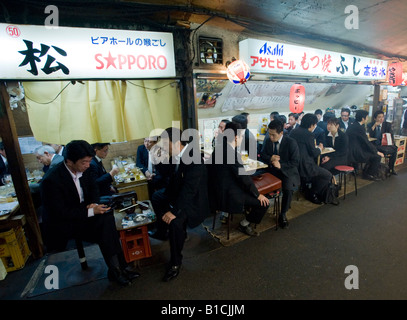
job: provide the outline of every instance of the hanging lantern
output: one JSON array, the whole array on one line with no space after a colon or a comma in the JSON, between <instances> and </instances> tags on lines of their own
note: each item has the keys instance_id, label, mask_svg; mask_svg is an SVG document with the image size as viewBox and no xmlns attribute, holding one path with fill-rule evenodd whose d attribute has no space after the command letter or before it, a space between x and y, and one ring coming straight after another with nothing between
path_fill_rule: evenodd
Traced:
<instances>
[{"instance_id":1,"label":"hanging lantern","mask_svg":"<svg viewBox=\"0 0 407 320\"><path fill-rule=\"evenodd\" d=\"M290 101L289 105L290 111L294 113L298 113L302 112L304 108L305 96L305 89L303 85L297 84L292 85L292 86L290 90Z\"/></svg>"},{"instance_id":2,"label":"hanging lantern","mask_svg":"<svg viewBox=\"0 0 407 320\"><path fill-rule=\"evenodd\" d=\"M402 85L401 84L403 80L403 68L402 63L398 62L396 63L391 63L388 70L388 79L389 85L396 86Z\"/></svg>"},{"instance_id":3,"label":"hanging lantern","mask_svg":"<svg viewBox=\"0 0 407 320\"><path fill-rule=\"evenodd\" d=\"M234 83L235 84L243 84L246 88L249 93L251 92L248 89L245 84L249 78L250 76L250 69L248 65L242 60L235 60L234 62L230 63L230 64L227 68L227 75L230 81Z\"/></svg>"}]
</instances>

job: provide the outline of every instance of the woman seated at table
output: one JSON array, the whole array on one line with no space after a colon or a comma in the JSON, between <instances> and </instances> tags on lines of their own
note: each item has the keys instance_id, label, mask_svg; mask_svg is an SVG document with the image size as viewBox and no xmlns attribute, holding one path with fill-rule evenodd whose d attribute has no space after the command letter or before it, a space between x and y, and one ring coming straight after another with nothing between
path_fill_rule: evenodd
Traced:
<instances>
[{"instance_id":1,"label":"woman seated at table","mask_svg":"<svg viewBox=\"0 0 407 320\"><path fill-rule=\"evenodd\" d=\"M338 118L329 118L327 124L327 128L329 132L326 137L326 147L335 149L334 153L329 153L322 157L320 166L328 170L334 174L336 174L335 166L342 165L347 165L348 163L347 154L348 156L348 136L341 130L339 130L340 122Z\"/></svg>"}]
</instances>

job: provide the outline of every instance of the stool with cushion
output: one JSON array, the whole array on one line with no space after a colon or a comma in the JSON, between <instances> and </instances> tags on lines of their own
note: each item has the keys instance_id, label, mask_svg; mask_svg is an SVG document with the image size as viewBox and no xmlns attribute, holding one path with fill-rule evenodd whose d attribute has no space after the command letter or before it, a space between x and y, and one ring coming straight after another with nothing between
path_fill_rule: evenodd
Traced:
<instances>
[{"instance_id":1,"label":"stool with cushion","mask_svg":"<svg viewBox=\"0 0 407 320\"><path fill-rule=\"evenodd\" d=\"M350 166L342 165L338 165L340 166L335 166L335 171L336 169L339 173L339 184L342 189L342 180L344 180L344 192L343 199L345 199L346 193L346 178L347 174L351 173L354 175L355 185L355 195L357 195L357 186L356 171L354 167Z\"/></svg>"}]
</instances>

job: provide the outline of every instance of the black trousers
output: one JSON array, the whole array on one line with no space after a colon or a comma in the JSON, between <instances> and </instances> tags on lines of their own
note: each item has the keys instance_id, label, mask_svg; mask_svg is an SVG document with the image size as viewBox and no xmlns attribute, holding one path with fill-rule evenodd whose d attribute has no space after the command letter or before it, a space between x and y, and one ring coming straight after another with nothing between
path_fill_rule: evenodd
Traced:
<instances>
[{"instance_id":1,"label":"black trousers","mask_svg":"<svg viewBox=\"0 0 407 320\"><path fill-rule=\"evenodd\" d=\"M366 159L366 164L364 169L364 173L373 176L377 176L378 172L380 166L381 158L379 155L375 154Z\"/></svg>"},{"instance_id":2,"label":"black trousers","mask_svg":"<svg viewBox=\"0 0 407 320\"><path fill-rule=\"evenodd\" d=\"M293 190L287 188L286 184L286 179L284 175L283 175L281 171L273 167L272 167L268 169L270 173L282 181L282 197L281 208L281 212L280 214L281 218L286 218L286 214L287 212L290 208L292 199L293 191Z\"/></svg>"},{"instance_id":3,"label":"black trousers","mask_svg":"<svg viewBox=\"0 0 407 320\"><path fill-rule=\"evenodd\" d=\"M397 156L397 147L393 145L388 145L390 146L378 146L376 147L378 151L383 153L385 156L389 156L389 168L390 170L394 170L394 167Z\"/></svg>"},{"instance_id":4,"label":"black trousers","mask_svg":"<svg viewBox=\"0 0 407 320\"><path fill-rule=\"evenodd\" d=\"M64 225L59 224L45 223L44 225L46 236L45 238L48 251L58 251L65 250L68 240L73 239L79 239L88 242L98 244L105 261L109 268L111 265L111 260L113 256L117 256L122 267L126 264L123 253L118 232L116 228L115 221L113 214L104 214L102 215L97 215L78 221L72 222L68 222Z\"/></svg>"},{"instance_id":5,"label":"black trousers","mask_svg":"<svg viewBox=\"0 0 407 320\"><path fill-rule=\"evenodd\" d=\"M246 220L250 222L250 223L259 224L267 211L269 206L262 206L260 201L255 197L252 195L248 193L244 195L244 207L249 210L247 215L246 213Z\"/></svg>"},{"instance_id":6,"label":"black trousers","mask_svg":"<svg viewBox=\"0 0 407 320\"><path fill-rule=\"evenodd\" d=\"M165 234L168 230L169 241L170 245L170 262L171 266L178 266L182 264L183 257L182 252L187 234L187 216L181 213L174 219L169 224L165 223L162 219L163 215L170 210L169 200L165 194L165 189L161 189L153 193L151 198L151 202L157 217L156 224L157 232L161 234Z\"/></svg>"}]
</instances>

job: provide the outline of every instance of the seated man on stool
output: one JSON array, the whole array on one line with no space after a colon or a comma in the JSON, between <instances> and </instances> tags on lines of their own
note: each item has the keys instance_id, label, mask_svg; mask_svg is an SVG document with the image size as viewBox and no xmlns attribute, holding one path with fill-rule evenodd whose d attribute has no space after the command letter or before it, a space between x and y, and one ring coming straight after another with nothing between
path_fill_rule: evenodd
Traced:
<instances>
[{"instance_id":1,"label":"seated man on stool","mask_svg":"<svg viewBox=\"0 0 407 320\"><path fill-rule=\"evenodd\" d=\"M397 155L397 146L395 145L393 133L392 128L392 124L384 121L384 112L381 110L379 110L374 113L373 117L373 121L367 125L367 131L372 138L377 138L373 142L377 150L381 152L386 156L389 156L389 167L390 171L393 175L397 175L397 174L394 168ZM391 135L392 143L389 145L382 145L382 137L384 133L388 133Z\"/></svg>"},{"instance_id":2,"label":"seated man on stool","mask_svg":"<svg viewBox=\"0 0 407 320\"><path fill-rule=\"evenodd\" d=\"M260 155L261 161L269 165L268 171L282 181L282 194L283 192L281 212L279 219L279 223L280 227L284 228L288 226L286 214L290 207L292 198L293 191L300 185L300 178L298 170L299 162L300 158L298 145L295 140L286 135L283 135L284 124L278 120L272 120L268 126L268 134L269 138L264 141Z\"/></svg>"},{"instance_id":3,"label":"seated man on stool","mask_svg":"<svg viewBox=\"0 0 407 320\"><path fill-rule=\"evenodd\" d=\"M105 169L102 160L105 159L108 153L110 143L96 143L91 145L94 148L95 154L90 164L89 171L95 180L99 187L99 195L102 197L108 197L116 193L116 189L113 187L112 183L115 175L119 174L119 170L117 166L113 166L109 173Z\"/></svg>"},{"instance_id":4,"label":"seated man on stool","mask_svg":"<svg viewBox=\"0 0 407 320\"><path fill-rule=\"evenodd\" d=\"M177 128L167 128L161 136L161 144L164 151L170 155L175 166L174 170L165 189L160 189L153 194L151 201L155 212L157 216L157 230L155 236L165 236L167 229L170 246L170 261L168 267L162 281L170 281L178 276L182 263L183 257L182 252L187 234L187 227L193 228L202 223L209 214L209 207L206 165L202 163L199 147L197 154L193 154L195 148L189 147L187 142L182 140L182 131Z\"/></svg>"},{"instance_id":5,"label":"seated man on stool","mask_svg":"<svg viewBox=\"0 0 407 320\"><path fill-rule=\"evenodd\" d=\"M357 110L354 123L350 124L346 132L349 139L349 146L348 161L351 163L366 163L362 177L369 180L378 181L382 180L378 177L378 171L380 166L381 158L385 155L376 149L376 148L369 140L366 133L365 126L364 126L367 120L368 111L364 110Z\"/></svg>"},{"instance_id":6,"label":"seated man on stool","mask_svg":"<svg viewBox=\"0 0 407 320\"><path fill-rule=\"evenodd\" d=\"M241 154L236 150L244 138L244 130L239 123L233 121L227 124L224 133L224 138L223 145L218 145L214 150L208 164L210 173L209 178L211 189L211 202L215 209L233 214L243 213L246 207L250 210L244 219L239 223L239 230L244 233L250 236L257 236L260 234L254 230L254 226L260 223L269 206L269 200L263 195L259 193L253 181L249 175L245 174L243 165L241 159Z\"/></svg>"},{"instance_id":7,"label":"seated man on stool","mask_svg":"<svg viewBox=\"0 0 407 320\"><path fill-rule=\"evenodd\" d=\"M108 268L108 278L122 285L127 285L140 274L131 270L128 267L124 257L115 223L114 216L107 212L111 209L105 205L99 204L98 188L95 181L87 170L94 155L94 151L90 144L83 140L74 140L66 145L65 161L59 163L45 175L40 185L43 208L43 220L46 246L49 251L56 250L64 250L69 239L78 239L98 244Z\"/></svg>"}]
</instances>

